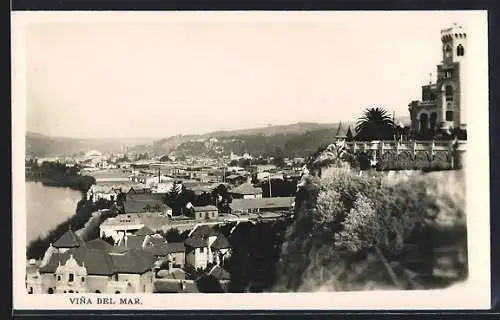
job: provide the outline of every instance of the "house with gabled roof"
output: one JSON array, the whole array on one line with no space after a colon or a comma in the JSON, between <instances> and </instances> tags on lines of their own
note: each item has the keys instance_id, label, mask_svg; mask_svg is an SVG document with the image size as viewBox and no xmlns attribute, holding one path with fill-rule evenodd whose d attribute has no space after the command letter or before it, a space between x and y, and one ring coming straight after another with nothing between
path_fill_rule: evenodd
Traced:
<instances>
[{"instance_id":1,"label":"house with gabled roof","mask_svg":"<svg viewBox=\"0 0 500 320\"><path fill-rule=\"evenodd\" d=\"M112 237L117 244L125 235L131 235L145 226L142 219L138 214L120 214L115 217L108 218L99 226L101 238L108 237Z\"/></svg>"},{"instance_id":2,"label":"house with gabled roof","mask_svg":"<svg viewBox=\"0 0 500 320\"><path fill-rule=\"evenodd\" d=\"M51 245L55 248L60 252L64 252L68 250L73 248L77 248L81 246L83 242L78 235L76 235L71 229L71 225L68 230L55 242Z\"/></svg>"},{"instance_id":3,"label":"house with gabled roof","mask_svg":"<svg viewBox=\"0 0 500 320\"><path fill-rule=\"evenodd\" d=\"M219 211L217 207L213 205L208 205L204 206L193 206L187 209L191 212L188 214L196 220L202 220L217 219Z\"/></svg>"},{"instance_id":4,"label":"house with gabled roof","mask_svg":"<svg viewBox=\"0 0 500 320\"><path fill-rule=\"evenodd\" d=\"M39 283L29 282L28 292L53 293L147 293L153 291L153 280L152 269L155 257L142 249L129 249L115 252L112 246L99 238L82 244L78 247L70 248L61 252L52 245L47 251L41 264L34 270L29 271L30 275L34 274L40 278ZM34 277L26 277L30 280Z\"/></svg>"},{"instance_id":5,"label":"house with gabled roof","mask_svg":"<svg viewBox=\"0 0 500 320\"><path fill-rule=\"evenodd\" d=\"M228 239L221 233L217 233L215 241L211 244L209 248L211 253L211 260L213 264L219 265L223 265L226 260L230 257L232 252L231 248L232 248L230 243Z\"/></svg>"},{"instance_id":6,"label":"house with gabled roof","mask_svg":"<svg viewBox=\"0 0 500 320\"><path fill-rule=\"evenodd\" d=\"M254 187L252 183L250 182L246 182L234 188L229 191L233 198L238 199L247 199L262 198L262 192L263 194L262 188L258 187Z\"/></svg>"},{"instance_id":7,"label":"house with gabled roof","mask_svg":"<svg viewBox=\"0 0 500 320\"><path fill-rule=\"evenodd\" d=\"M196 270L201 269L206 269L208 262L208 240L199 236L195 237L191 237L187 238L184 242L186 250L185 253L185 261L186 265L191 267Z\"/></svg>"}]
</instances>

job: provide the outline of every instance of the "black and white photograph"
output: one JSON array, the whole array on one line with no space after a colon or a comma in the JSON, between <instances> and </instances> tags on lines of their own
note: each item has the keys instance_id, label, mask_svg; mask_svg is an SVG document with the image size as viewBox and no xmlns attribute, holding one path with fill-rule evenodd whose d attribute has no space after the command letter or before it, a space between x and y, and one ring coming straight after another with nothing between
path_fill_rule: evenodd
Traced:
<instances>
[{"instance_id":1,"label":"black and white photograph","mask_svg":"<svg viewBox=\"0 0 500 320\"><path fill-rule=\"evenodd\" d=\"M489 280L479 275L489 271L489 234L488 45L486 12L478 11L357 12L13 12L13 80L14 248L14 300L25 306L83 308L169 308L169 301L182 301L187 309L227 302L225 295L236 295L240 306L267 306L275 299L304 307L317 293L356 298L348 294L393 294L380 305L397 304L398 297L417 306L423 301L409 294L433 295L435 304L476 303L479 307L489 305ZM342 305L343 298L317 298L322 306L357 308L355 303ZM454 289L468 293L452 299ZM260 304L249 299L267 300Z\"/></svg>"}]
</instances>

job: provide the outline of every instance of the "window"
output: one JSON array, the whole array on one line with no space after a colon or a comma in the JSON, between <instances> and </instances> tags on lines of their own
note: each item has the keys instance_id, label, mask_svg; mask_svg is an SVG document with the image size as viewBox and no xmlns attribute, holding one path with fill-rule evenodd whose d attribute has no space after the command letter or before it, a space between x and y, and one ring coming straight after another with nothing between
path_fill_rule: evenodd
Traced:
<instances>
[{"instance_id":1,"label":"window","mask_svg":"<svg viewBox=\"0 0 500 320\"><path fill-rule=\"evenodd\" d=\"M446 58L450 58L452 53L452 50L450 46L449 45L445 47L445 56Z\"/></svg>"},{"instance_id":2,"label":"window","mask_svg":"<svg viewBox=\"0 0 500 320\"><path fill-rule=\"evenodd\" d=\"M64 289L64 293L67 293L66 289L65 291Z\"/></svg>"},{"instance_id":3,"label":"window","mask_svg":"<svg viewBox=\"0 0 500 320\"><path fill-rule=\"evenodd\" d=\"M464 56L464 48L461 44L457 46L456 51L457 56Z\"/></svg>"},{"instance_id":4,"label":"window","mask_svg":"<svg viewBox=\"0 0 500 320\"><path fill-rule=\"evenodd\" d=\"M437 121L437 114L438 113L434 112L432 114L431 112L430 121L430 127L431 129L435 129Z\"/></svg>"},{"instance_id":5,"label":"window","mask_svg":"<svg viewBox=\"0 0 500 320\"><path fill-rule=\"evenodd\" d=\"M204 249L202 246L200 249L199 247L200 253L204 253Z\"/></svg>"},{"instance_id":6,"label":"window","mask_svg":"<svg viewBox=\"0 0 500 320\"><path fill-rule=\"evenodd\" d=\"M115 281L118 281L118 274L115 274L114 277L115 277Z\"/></svg>"},{"instance_id":7,"label":"window","mask_svg":"<svg viewBox=\"0 0 500 320\"><path fill-rule=\"evenodd\" d=\"M453 121L453 111L446 111L446 121Z\"/></svg>"},{"instance_id":8,"label":"window","mask_svg":"<svg viewBox=\"0 0 500 320\"><path fill-rule=\"evenodd\" d=\"M448 101L453 100L453 87L451 85L447 85L445 88L445 92L446 100Z\"/></svg>"},{"instance_id":9,"label":"window","mask_svg":"<svg viewBox=\"0 0 500 320\"><path fill-rule=\"evenodd\" d=\"M69 276L68 282L73 282L74 280L74 274L70 273Z\"/></svg>"},{"instance_id":10,"label":"window","mask_svg":"<svg viewBox=\"0 0 500 320\"><path fill-rule=\"evenodd\" d=\"M115 294L120 294L120 291L115 291Z\"/></svg>"},{"instance_id":11,"label":"window","mask_svg":"<svg viewBox=\"0 0 500 320\"><path fill-rule=\"evenodd\" d=\"M74 291L73 290L69 290L69 293L74 293Z\"/></svg>"},{"instance_id":12,"label":"window","mask_svg":"<svg viewBox=\"0 0 500 320\"><path fill-rule=\"evenodd\" d=\"M33 287L30 287L28 293L29 294L33 294Z\"/></svg>"},{"instance_id":13,"label":"window","mask_svg":"<svg viewBox=\"0 0 500 320\"><path fill-rule=\"evenodd\" d=\"M48 294L54 294L54 289L53 288L49 288L48 290Z\"/></svg>"},{"instance_id":14,"label":"window","mask_svg":"<svg viewBox=\"0 0 500 320\"><path fill-rule=\"evenodd\" d=\"M57 281L61 281L61 277L59 274L57 277Z\"/></svg>"},{"instance_id":15,"label":"window","mask_svg":"<svg viewBox=\"0 0 500 320\"><path fill-rule=\"evenodd\" d=\"M101 291L99 290L95 290L95 293L101 293Z\"/></svg>"},{"instance_id":16,"label":"window","mask_svg":"<svg viewBox=\"0 0 500 320\"><path fill-rule=\"evenodd\" d=\"M84 282L85 282L85 277L81 277L81 281Z\"/></svg>"}]
</instances>

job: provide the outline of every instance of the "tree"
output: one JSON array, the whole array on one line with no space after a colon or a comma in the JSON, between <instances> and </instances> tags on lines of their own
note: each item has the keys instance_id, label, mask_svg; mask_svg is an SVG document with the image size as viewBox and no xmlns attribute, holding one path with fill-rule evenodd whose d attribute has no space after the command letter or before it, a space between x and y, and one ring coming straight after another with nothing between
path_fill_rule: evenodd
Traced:
<instances>
[{"instance_id":1,"label":"tree","mask_svg":"<svg viewBox=\"0 0 500 320\"><path fill-rule=\"evenodd\" d=\"M274 165L279 168L281 168L285 167L285 162L283 157L281 156L273 158L272 163Z\"/></svg>"},{"instance_id":2,"label":"tree","mask_svg":"<svg viewBox=\"0 0 500 320\"><path fill-rule=\"evenodd\" d=\"M185 240L177 228L172 228L174 229L170 229L164 233L159 233L165 238L167 242L171 243L172 242L181 242Z\"/></svg>"},{"instance_id":3,"label":"tree","mask_svg":"<svg viewBox=\"0 0 500 320\"><path fill-rule=\"evenodd\" d=\"M394 128L395 126L393 121L389 114L386 110L376 107L378 108L370 108L366 109L362 116L357 121L355 130L356 132L356 140L362 141L381 140L392 140L394 136Z\"/></svg>"}]
</instances>

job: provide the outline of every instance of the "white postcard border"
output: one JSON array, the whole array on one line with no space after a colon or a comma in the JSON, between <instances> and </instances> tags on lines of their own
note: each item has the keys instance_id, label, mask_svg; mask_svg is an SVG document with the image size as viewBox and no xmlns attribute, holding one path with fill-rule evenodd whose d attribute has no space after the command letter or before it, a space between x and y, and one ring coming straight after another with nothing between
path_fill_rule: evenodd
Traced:
<instances>
[{"instance_id":1,"label":"white postcard border","mask_svg":"<svg viewBox=\"0 0 500 320\"><path fill-rule=\"evenodd\" d=\"M156 310L169 309L199 310L203 309L258 310L280 309L295 310L375 310L398 309L402 310L419 309L486 309L490 307L490 297L489 152L488 78L487 11L474 11L466 13L470 16L468 28L474 27L477 35L474 51L477 55L471 83L474 87L469 102L474 107L469 109L467 156L468 169L466 173L468 228L469 281L444 290L412 291L380 291L358 292L309 293L214 294L175 294L117 295L113 297L139 297L143 304L138 306L122 305L70 304L68 295L27 295L25 288L25 269L26 227L24 177L24 167L26 120L26 71L26 35L25 28L30 23L77 21L83 22L102 21L133 21L190 20L223 21L230 18L239 21L263 20L296 21L307 19L317 21L330 19L330 14L335 14L335 19L346 22L352 14L371 16L378 14L393 18L390 12L198 12L12 12L12 132L13 190L13 308L21 310L85 309L89 310L102 309L152 309ZM420 12L397 12L403 19L406 14L416 15ZM83 296L92 298L110 295L84 294ZM71 295L78 298L83 295ZM475 41L473 36L468 41Z\"/></svg>"}]
</instances>

